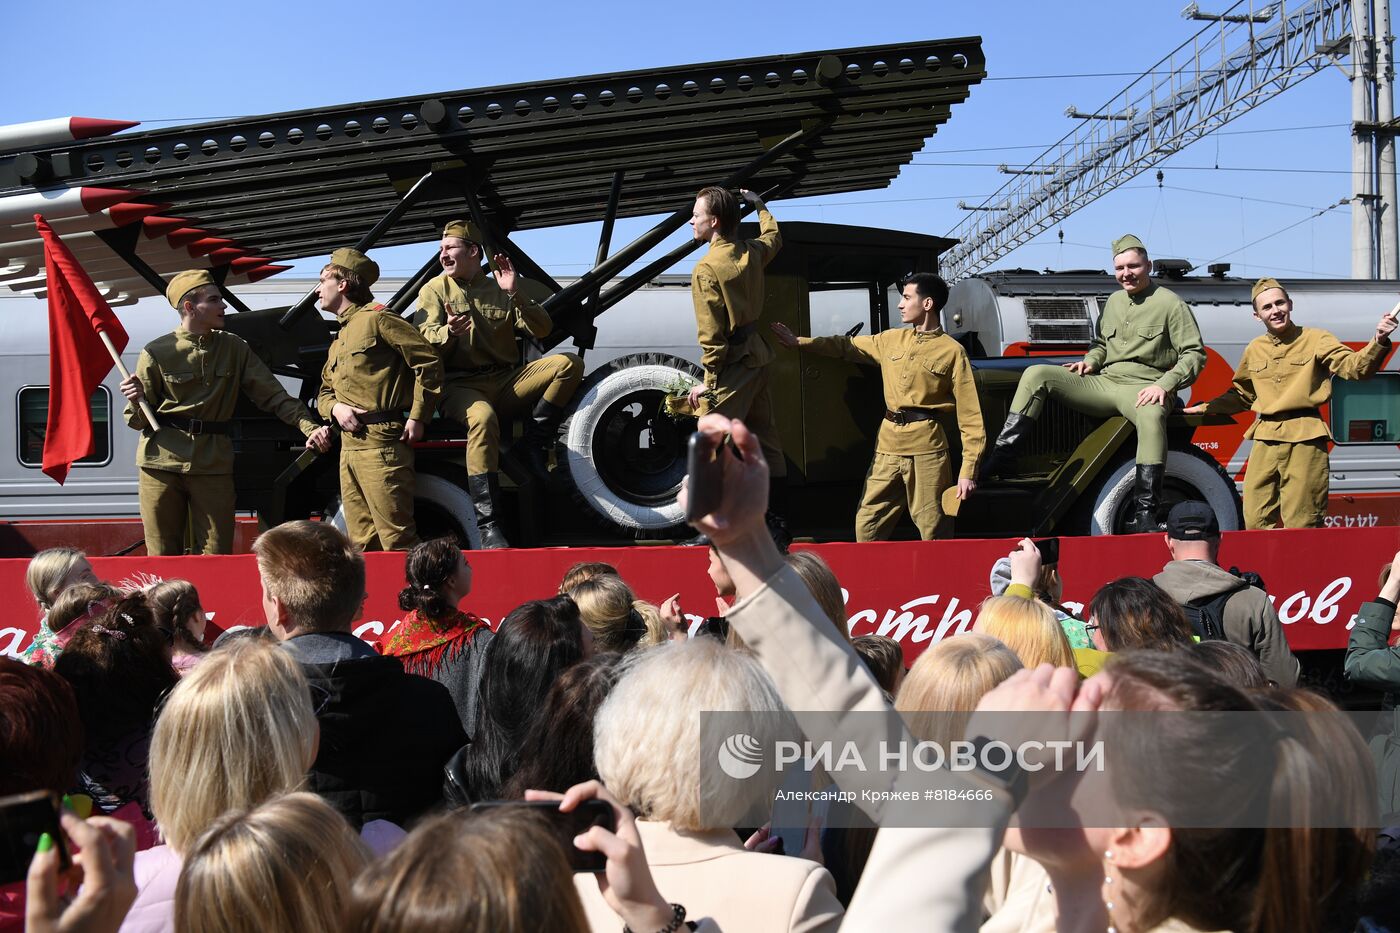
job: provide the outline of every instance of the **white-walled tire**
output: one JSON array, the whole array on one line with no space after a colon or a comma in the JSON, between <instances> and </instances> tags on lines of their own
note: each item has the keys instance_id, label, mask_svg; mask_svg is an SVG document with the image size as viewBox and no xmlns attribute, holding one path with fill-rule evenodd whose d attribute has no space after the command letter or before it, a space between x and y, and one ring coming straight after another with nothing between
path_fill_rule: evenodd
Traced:
<instances>
[{"instance_id":1,"label":"white-walled tire","mask_svg":"<svg viewBox=\"0 0 1400 933\"><path fill-rule=\"evenodd\" d=\"M677 497L686 471L686 444L693 427L693 419L673 420L659 411L667 389L683 378L697 383L703 374L694 364L666 354L652 353L619 357L593 372L579 388L563 432L561 459L564 475L573 487L577 498L605 525L643 537L665 533L684 524L684 517Z\"/></svg>"},{"instance_id":2,"label":"white-walled tire","mask_svg":"<svg viewBox=\"0 0 1400 933\"><path fill-rule=\"evenodd\" d=\"M1240 499L1234 484L1216 462L1204 456L1189 451L1169 450L1164 465L1163 490L1160 512L1164 517L1170 507L1181 501L1203 501L1211 506L1223 532L1243 528ZM1130 459L1121 463L1104 478L1093 493L1088 533L1095 535L1121 533L1132 514L1131 502L1136 468L1135 460Z\"/></svg>"},{"instance_id":3,"label":"white-walled tire","mask_svg":"<svg viewBox=\"0 0 1400 933\"><path fill-rule=\"evenodd\" d=\"M415 516L420 538L424 540L444 535L454 535L471 550L480 549L480 538L476 523L475 508L467 491L451 479L440 476L420 473L416 478L414 503ZM327 510L328 521L343 533L348 533L343 504L338 495Z\"/></svg>"}]
</instances>

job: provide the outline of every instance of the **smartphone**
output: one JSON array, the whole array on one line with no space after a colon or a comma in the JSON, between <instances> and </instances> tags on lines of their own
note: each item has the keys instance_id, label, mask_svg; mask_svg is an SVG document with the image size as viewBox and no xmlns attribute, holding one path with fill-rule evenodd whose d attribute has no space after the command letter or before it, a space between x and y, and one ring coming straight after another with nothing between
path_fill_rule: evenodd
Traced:
<instances>
[{"instance_id":1,"label":"smartphone","mask_svg":"<svg viewBox=\"0 0 1400 933\"><path fill-rule=\"evenodd\" d=\"M41 834L48 833L58 847L61 867L67 869L70 863L59 821L59 801L49 792L38 791L0 798L0 885L25 880Z\"/></svg>"},{"instance_id":2,"label":"smartphone","mask_svg":"<svg viewBox=\"0 0 1400 933\"><path fill-rule=\"evenodd\" d=\"M688 444L687 463L688 486L685 520L693 522L713 512L719 507L722 497L723 465L719 458L719 445L713 437L697 430L691 434Z\"/></svg>"},{"instance_id":3,"label":"smartphone","mask_svg":"<svg viewBox=\"0 0 1400 933\"><path fill-rule=\"evenodd\" d=\"M1033 541L1041 556L1041 560L1042 566L1058 563L1060 538L1048 538Z\"/></svg>"},{"instance_id":4,"label":"smartphone","mask_svg":"<svg viewBox=\"0 0 1400 933\"><path fill-rule=\"evenodd\" d=\"M513 806L531 808L540 814L549 824L564 849L572 871L598 873L606 870L606 858L602 853L580 850L574 846L573 839L596 824L612 832L616 831L615 815L611 805L604 800L590 799L582 802L573 810L566 813L559 810L557 801L484 801L472 804L470 809L474 812L500 807Z\"/></svg>"}]
</instances>

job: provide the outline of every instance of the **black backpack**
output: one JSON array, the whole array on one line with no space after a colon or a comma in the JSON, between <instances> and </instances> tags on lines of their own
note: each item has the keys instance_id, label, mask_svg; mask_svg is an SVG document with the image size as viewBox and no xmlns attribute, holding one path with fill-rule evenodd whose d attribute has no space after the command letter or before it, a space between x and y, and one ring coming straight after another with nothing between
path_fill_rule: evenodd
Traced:
<instances>
[{"instance_id":1,"label":"black backpack","mask_svg":"<svg viewBox=\"0 0 1400 933\"><path fill-rule=\"evenodd\" d=\"M1240 591L1234 590L1211 597L1195 600L1182 604L1183 611L1195 634L1201 641L1214 640L1227 640L1224 631L1223 618L1225 607L1231 597Z\"/></svg>"},{"instance_id":2,"label":"black backpack","mask_svg":"<svg viewBox=\"0 0 1400 933\"><path fill-rule=\"evenodd\" d=\"M1233 590L1213 597L1197 599L1184 603L1182 607L1195 635L1202 641L1211 640L1227 640L1224 629L1223 619L1225 607L1230 598L1243 590ZM1258 574L1250 571L1242 571L1233 566L1228 571L1233 575L1245 581L1249 585L1264 590L1263 580Z\"/></svg>"}]
</instances>

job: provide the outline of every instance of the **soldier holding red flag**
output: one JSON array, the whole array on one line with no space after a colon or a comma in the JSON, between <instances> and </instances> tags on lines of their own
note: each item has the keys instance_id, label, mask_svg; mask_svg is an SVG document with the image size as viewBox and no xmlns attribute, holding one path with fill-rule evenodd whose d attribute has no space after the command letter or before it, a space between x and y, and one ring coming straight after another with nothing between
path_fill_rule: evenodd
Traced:
<instances>
[{"instance_id":1,"label":"soldier holding red flag","mask_svg":"<svg viewBox=\"0 0 1400 933\"><path fill-rule=\"evenodd\" d=\"M306 434L309 446L324 452L331 447L331 430L286 392L263 361L239 337L224 330L225 301L208 270L189 270L172 277L165 295L181 319L174 332L155 339L142 350L135 373L121 382L121 393L129 400L125 413L128 425L143 432L137 450L140 507L148 555L183 554L188 526L196 554L230 554L234 528L233 447L228 432L240 390L259 407ZM153 430L139 408L143 398L153 404L161 426Z\"/></svg>"}]
</instances>

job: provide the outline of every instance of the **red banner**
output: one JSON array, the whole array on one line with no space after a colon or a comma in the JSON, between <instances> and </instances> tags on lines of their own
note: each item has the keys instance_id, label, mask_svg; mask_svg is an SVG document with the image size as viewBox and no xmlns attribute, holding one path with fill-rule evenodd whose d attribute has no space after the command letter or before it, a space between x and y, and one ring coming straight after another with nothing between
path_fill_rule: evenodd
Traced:
<instances>
[{"instance_id":1,"label":"red banner","mask_svg":"<svg viewBox=\"0 0 1400 933\"><path fill-rule=\"evenodd\" d=\"M883 634L900 640L910 661L935 640L969 630L979 602L989 595L989 568L1014 545L1009 540L960 540L954 541L815 545L811 547L832 566L847 593L847 613L852 635ZM1345 648L1355 612L1378 592L1378 573L1400 546L1400 528L1374 527L1226 533L1220 556L1220 565L1255 571L1264 578L1294 650ZM526 600L553 596L566 569L578 561L600 560L614 564L640 598L659 603L676 592L693 623L715 612L715 592L706 574L708 555L704 548L634 547L611 549L576 548L469 552L475 587L464 606L496 625L510 609ZM153 578L186 578L195 584L216 629L264 622L255 557L242 555L225 557L93 558L98 577L114 582L142 582ZM1123 576L1154 576L1169 558L1161 535L1061 539L1061 567L1067 603L1084 604L1100 585ZM397 595L403 584L403 554L367 554L368 599L356 632L375 641L398 620ZM0 593L13 610L0 627L0 653L16 655L29 644L39 616L22 582L27 560L0 560Z\"/></svg>"}]
</instances>

